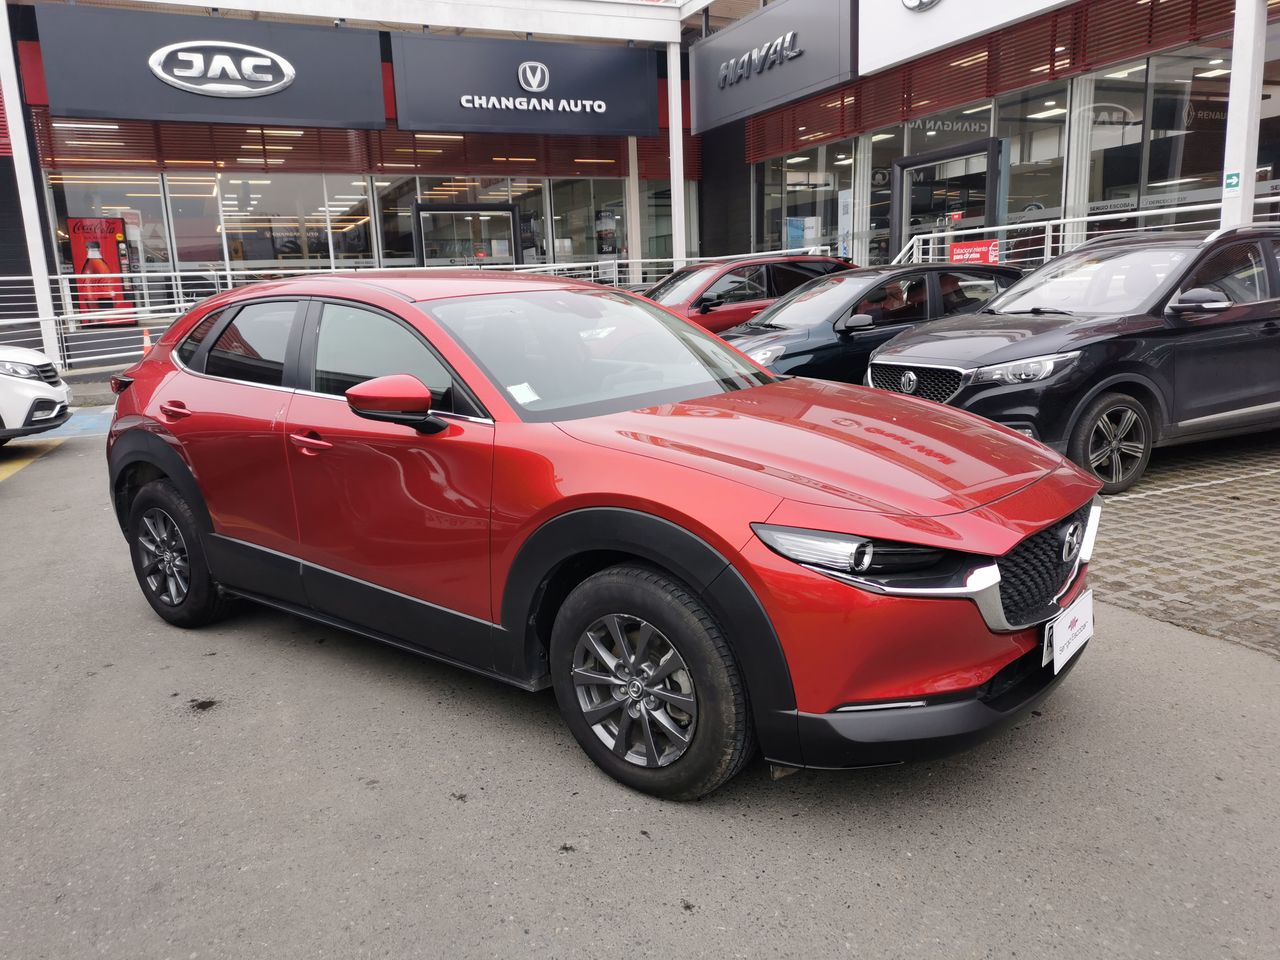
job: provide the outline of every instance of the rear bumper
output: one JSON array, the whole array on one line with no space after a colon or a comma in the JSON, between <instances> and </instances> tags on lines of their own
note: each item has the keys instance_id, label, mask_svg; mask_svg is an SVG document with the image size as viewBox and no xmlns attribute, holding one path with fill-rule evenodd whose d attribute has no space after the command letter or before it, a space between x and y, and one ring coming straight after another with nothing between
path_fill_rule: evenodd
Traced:
<instances>
[{"instance_id":1,"label":"rear bumper","mask_svg":"<svg viewBox=\"0 0 1280 960\"><path fill-rule=\"evenodd\" d=\"M908 706L860 712L800 713L796 715L802 763L770 758L775 763L809 768L838 769L888 765L939 757L963 751L998 733L1046 698L1060 683L1085 653L1083 649L1055 676L1052 665L1040 666L1041 653L1038 647L1012 663L968 697L929 702L921 706Z\"/></svg>"}]
</instances>

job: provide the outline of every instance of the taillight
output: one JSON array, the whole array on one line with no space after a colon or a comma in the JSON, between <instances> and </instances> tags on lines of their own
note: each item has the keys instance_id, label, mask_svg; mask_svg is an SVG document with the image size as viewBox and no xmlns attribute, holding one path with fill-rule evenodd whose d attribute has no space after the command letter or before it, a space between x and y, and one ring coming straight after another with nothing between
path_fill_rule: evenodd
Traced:
<instances>
[{"instance_id":1,"label":"taillight","mask_svg":"<svg viewBox=\"0 0 1280 960\"><path fill-rule=\"evenodd\" d=\"M133 378L120 374L113 374L110 378L110 388L114 394L118 395L122 393L134 382Z\"/></svg>"}]
</instances>

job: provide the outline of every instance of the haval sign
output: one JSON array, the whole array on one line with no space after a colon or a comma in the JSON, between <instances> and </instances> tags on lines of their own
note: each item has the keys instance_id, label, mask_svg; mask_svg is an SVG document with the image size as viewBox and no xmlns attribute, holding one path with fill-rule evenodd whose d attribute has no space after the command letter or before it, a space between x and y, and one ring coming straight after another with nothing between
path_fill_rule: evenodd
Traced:
<instances>
[{"instance_id":1,"label":"haval sign","mask_svg":"<svg viewBox=\"0 0 1280 960\"><path fill-rule=\"evenodd\" d=\"M775 39L745 52L735 59L731 58L720 65L718 86L722 89L781 65L802 55L804 50L799 46L797 32L791 31Z\"/></svg>"},{"instance_id":2,"label":"haval sign","mask_svg":"<svg viewBox=\"0 0 1280 960\"><path fill-rule=\"evenodd\" d=\"M53 116L282 126L381 128L387 123L381 45L378 31L216 17L203 17L67 3L38 3L35 9L50 109ZM233 157L256 156L251 149L228 144Z\"/></svg>"},{"instance_id":3,"label":"haval sign","mask_svg":"<svg viewBox=\"0 0 1280 960\"><path fill-rule=\"evenodd\" d=\"M202 40L181 42L164 46L152 53L147 62L151 70L162 81L177 88L206 96L227 97L257 97L273 94L291 85L297 75L293 65L282 56L262 48L231 42Z\"/></svg>"}]
</instances>

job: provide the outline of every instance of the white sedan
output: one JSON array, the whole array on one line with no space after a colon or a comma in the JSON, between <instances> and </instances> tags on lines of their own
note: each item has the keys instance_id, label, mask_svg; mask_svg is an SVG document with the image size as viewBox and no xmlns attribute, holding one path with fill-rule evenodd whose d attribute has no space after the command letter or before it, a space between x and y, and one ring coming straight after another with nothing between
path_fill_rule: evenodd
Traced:
<instances>
[{"instance_id":1,"label":"white sedan","mask_svg":"<svg viewBox=\"0 0 1280 960\"><path fill-rule=\"evenodd\" d=\"M71 390L45 355L37 351L18 347L0 346L0 447L13 438L53 429L70 419Z\"/></svg>"}]
</instances>

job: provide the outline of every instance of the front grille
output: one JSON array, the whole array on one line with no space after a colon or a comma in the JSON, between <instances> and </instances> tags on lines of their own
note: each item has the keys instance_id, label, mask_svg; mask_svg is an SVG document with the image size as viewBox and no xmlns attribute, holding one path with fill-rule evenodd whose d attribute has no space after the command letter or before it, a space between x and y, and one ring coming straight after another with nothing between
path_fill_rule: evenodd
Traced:
<instances>
[{"instance_id":1,"label":"front grille","mask_svg":"<svg viewBox=\"0 0 1280 960\"><path fill-rule=\"evenodd\" d=\"M43 381L50 385L57 386L61 384L61 380L54 365L50 363L37 366L38 373Z\"/></svg>"},{"instance_id":2,"label":"front grille","mask_svg":"<svg viewBox=\"0 0 1280 960\"><path fill-rule=\"evenodd\" d=\"M1055 597L1063 590L1075 566L1075 561L1064 562L1062 558L1064 532L1070 524L1077 521L1087 526L1090 509L1088 504L1068 517L1025 539L996 562L1001 576L1000 595L1005 619L1011 625L1019 626L1045 619Z\"/></svg>"},{"instance_id":3,"label":"front grille","mask_svg":"<svg viewBox=\"0 0 1280 960\"><path fill-rule=\"evenodd\" d=\"M953 397L960 388L962 376L960 371L943 368L874 363L869 367L872 385L880 389L916 396L944 404ZM905 390L903 381L908 373L912 374L916 381L913 389Z\"/></svg>"}]
</instances>

